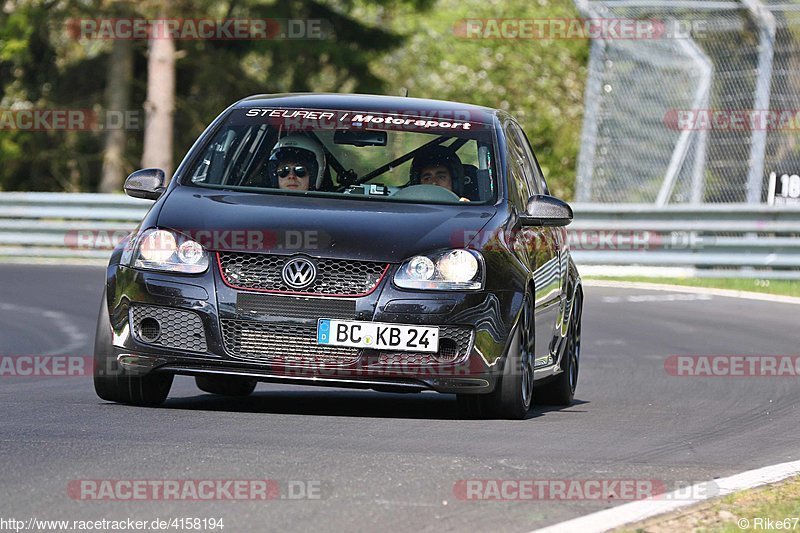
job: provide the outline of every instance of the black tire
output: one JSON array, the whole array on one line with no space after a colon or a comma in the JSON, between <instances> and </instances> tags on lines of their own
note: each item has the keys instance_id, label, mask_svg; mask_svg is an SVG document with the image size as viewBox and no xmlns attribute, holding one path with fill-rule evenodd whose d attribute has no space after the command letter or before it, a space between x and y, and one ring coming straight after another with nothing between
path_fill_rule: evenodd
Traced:
<instances>
[{"instance_id":1,"label":"black tire","mask_svg":"<svg viewBox=\"0 0 800 533\"><path fill-rule=\"evenodd\" d=\"M94 347L94 365L93 374L95 393L103 400L140 406L156 406L162 404L168 396L173 380L173 374L152 374L137 376L128 374L118 363L113 353L112 346L111 326L108 315L106 301L106 294L104 290L98 319Z\"/></svg>"},{"instance_id":2,"label":"black tire","mask_svg":"<svg viewBox=\"0 0 800 533\"><path fill-rule=\"evenodd\" d=\"M492 417L519 420L525 418L530 410L533 402L533 363L532 359L533 341L533 315L530 295L526 295L523 304L522 316L516 329L505 360L502 376L491 393L483 395L456 395L459 405L465 414L471 417L481 418Z\"/></svg>"},{"instance_id":3,"label":"black tire","mask_svg":"<svg viewBox=\"0 0 800 533\"><path fill-rule=\"evenodd\" d=\"M472 419L485 419L493 416L492 404L489 400L491 394L456 394L458 407L463 416Z\"/></svg>"},{"instance_id":4,"label":"black tire","mask_svg":"<svg viewBox=\"0 0 800 533\"><path fill-rule=\"evenodd\" d=\"M581 294L577 294L575 302L575 314L570 324L565 351L561 361L561 373L552 381L537 388L537 402L547 405L566 406L572 405L577 385L580 360L582 301Z\"/></svg>"},{"instance_id":5,"label":"black tire","mask_svg":"<svg viewBox=\"0 0 800 533\"><path fill-rule=\"evenodd\" d=\"M202 391L214 394L226 396L242 397L250 395L255 389L257 382L255 379L243 377L217 375L219 376L195 376L196 386Z\"/></svg>"}]
</instances>

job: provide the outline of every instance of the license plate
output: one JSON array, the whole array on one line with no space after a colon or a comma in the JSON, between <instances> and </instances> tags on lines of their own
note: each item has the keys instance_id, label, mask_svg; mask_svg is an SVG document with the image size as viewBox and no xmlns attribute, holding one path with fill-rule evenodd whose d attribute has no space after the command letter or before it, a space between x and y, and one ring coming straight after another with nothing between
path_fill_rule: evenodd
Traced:
<instances>
[{"instance_id":1,"label":"license plate","mask_svg":"<svg viewBox=\"0 0 800 533\"><path fill-rule=\"evenodd\" d=\"M401 351L428 352L438 352L439 328L426 326L404 325L388 323L345 321L329 319L318 319L317 343L321 345L328 345Z\"/></svg>"}]
</instances>

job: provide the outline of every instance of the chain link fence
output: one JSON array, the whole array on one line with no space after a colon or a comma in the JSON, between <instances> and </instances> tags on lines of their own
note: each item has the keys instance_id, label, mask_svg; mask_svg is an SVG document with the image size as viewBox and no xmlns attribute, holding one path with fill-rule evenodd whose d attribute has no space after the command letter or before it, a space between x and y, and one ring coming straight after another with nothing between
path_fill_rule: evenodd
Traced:
<instances>
[{"instance_id":1,"label":"chain link fence","mask_svg":"<svg viewBox=\"0 0 800 533\"><path fill-rule=\"evenodd\" d=\"M652 21L659 30L656 35L628 38L600 35L592 43L585 101L586 108L578 168L576 199L581 202L677 204L684 203L764 203L777 186L780 195L781 177L800 174L800 0L740 0L734 1L574 0L584 16L591 19Z\"/></svg>"}]
</instances>

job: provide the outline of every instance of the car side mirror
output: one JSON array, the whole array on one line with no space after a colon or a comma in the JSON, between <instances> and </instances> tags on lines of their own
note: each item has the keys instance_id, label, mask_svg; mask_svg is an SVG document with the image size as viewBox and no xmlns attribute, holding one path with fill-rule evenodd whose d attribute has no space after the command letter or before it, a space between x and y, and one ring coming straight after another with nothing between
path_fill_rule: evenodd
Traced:
<instances>
[{"instance_id":1,"label":"car side mirror","mask_svg":"<svg viewBox=\"0 0 800 533\"><path fill-rule=\"evenodd\" d=\"M565 226L571 223L573 216L573 212L570 206L562 200L548 195L535 195L530 197L527 204L526 213L519 217L522 225L527 226Z\"/></svg>"},{"instance_id":2,"label":"car side mirror","mask_svg":"<svg viewBox=\"0 0 800 533\"><path fill-rule=\"evenodd\" d=\"M162 169L154 168L137 170L128 176L124 184L124 190L127 195L131 197L144 199L157 200L164 192L166 188L166 177L165 173Z\"/></svg>"}]
</instances>

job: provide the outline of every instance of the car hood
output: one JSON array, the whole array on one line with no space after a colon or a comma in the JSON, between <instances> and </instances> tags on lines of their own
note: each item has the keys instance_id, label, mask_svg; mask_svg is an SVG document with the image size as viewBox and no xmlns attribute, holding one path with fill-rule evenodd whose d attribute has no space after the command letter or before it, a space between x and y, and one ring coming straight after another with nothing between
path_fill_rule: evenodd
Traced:
<instances>
[{"instance_id":1,"label":"car hood","mask_svg":"<svg viewBox=\"0 0 800 533\"><path fill-rule=\"evenodd\" d=\"M305 253L312 256L387 262L399 262L418 253L450 247L464 247L471 237L481 230L497 212L495 206L433 205L348 199L225 191L189 186L179 186L169 192L158 217L158 226L179 231L197 240L212 251L248 251L281 254Z\"/></svg>"}]
</instances>

